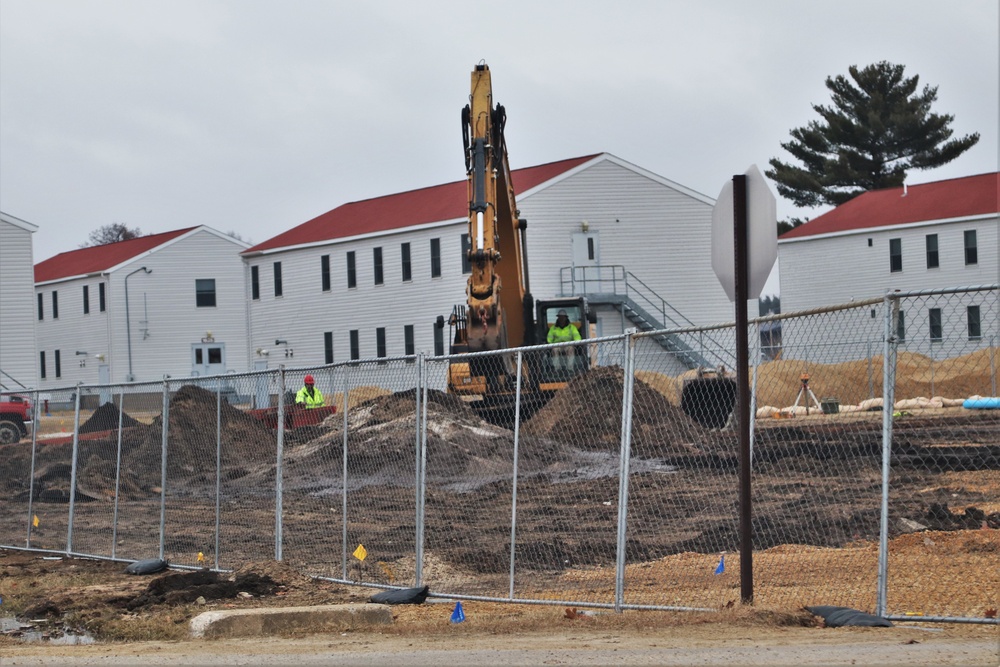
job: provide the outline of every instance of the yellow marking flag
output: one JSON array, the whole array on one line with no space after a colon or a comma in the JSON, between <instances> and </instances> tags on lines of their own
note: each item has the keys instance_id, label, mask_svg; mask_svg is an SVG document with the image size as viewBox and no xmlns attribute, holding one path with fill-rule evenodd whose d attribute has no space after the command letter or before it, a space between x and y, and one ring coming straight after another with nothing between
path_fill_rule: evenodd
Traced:
<instances>
[{"instance_id":1,"label":"yellow marking flag","mask_svg":"<svg viewBox=\"0 0 1000 667\"><path fill-rule=\"evenodd\" d=\"M204 552L198 552L197 557L197 561L198 563L202 563L205 561L205 557L203 553Z\"/></svg>"},{"instance_id":2,"label":"yellow marking flag","mask_svg":"<svg viewBox=\"0 0 1000 667\"><path fill-rule=\"evenodd\" d=\"M355 551L354 551L352 555L360 561L364 561L367 556L367 551L363 545L359 544Z\"/></svg>"},{"instance_id":3,"label":"yellow marking flag","mask_svg":"<svg viewBox=\"0 0 1000 667\"><path fill-rule=\"evenodd\" d=\"M33 527L38 527L40 522L38 517L36 516L38 515L33 515L33 518L32 523Z\"/></svg>"}]
</instances>

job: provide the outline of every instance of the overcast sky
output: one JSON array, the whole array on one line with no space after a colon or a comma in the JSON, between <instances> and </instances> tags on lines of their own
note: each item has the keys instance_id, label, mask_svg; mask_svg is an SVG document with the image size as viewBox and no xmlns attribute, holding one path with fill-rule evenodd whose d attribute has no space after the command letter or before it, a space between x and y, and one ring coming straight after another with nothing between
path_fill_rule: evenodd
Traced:
<instances>
[{"instance_id":1,"label":"overcast sky","mask_svg":"<svg viewBox=\"0 0 1000 667\"><path fill-rule=\"evenodd\" d=\"M0 210L40 226L34 237L35 262L78 247L97 227L118 221L150 233L203 224L259 242L347 202L464 179L459 112L468 97L470 71L482 59L491 67L495 100L508 108L507 134L512 168L605 151L714 198L732 175L776 156L791 159L780 147L791 129L818 118L810 105L830 103L824 78L882 60L898 63L939 91L935 112L953 114L955 136L979 131L980 144L944 168L909 174L911 184L998 170L999 0L643 1L373 2L229 0L0 0ZM816 215L793 206L779 198L778 218Z\"/></svg>"}]
</instances>

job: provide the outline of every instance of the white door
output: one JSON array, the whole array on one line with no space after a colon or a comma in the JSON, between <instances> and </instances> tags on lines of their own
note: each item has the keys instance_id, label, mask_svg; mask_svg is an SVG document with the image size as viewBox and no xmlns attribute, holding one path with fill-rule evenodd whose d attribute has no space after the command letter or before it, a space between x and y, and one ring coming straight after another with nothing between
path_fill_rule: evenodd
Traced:
<instances>
[{"instance_id":1,"label":"white door","mask_svg":"<svg viewBox=\"0 0 1000 667\"><path fill-rule=\"evenodd\" d=\"M101 406L112 401L111 390L107 385L110 384L110 364L102 363L98 365L98 382L101 387L99 391L99 401Z\"/></svg>"},{"instance_id":2,"label":"white door","mask_svg":"<svg viewBox=\"0 0 1000 667\"><path fill-rule=\"evenodd\" d=\"M270 407L270 393L269 386L270 376L265 374L261 374L254 376L255 388L255 408L265 408ZM254 371L260 371L267 370L268 364L267 360L254 360Z\"/></svg>"},{"instance_id":3,"label":"white door","mask_svg":"<svg viewBox=\"0 0 1000 667\"><path fill-rule=\"evenodd\" d=\"M573 294L580 294L600 292L600 276L596 267L600 266L599 237L599 232L575 232L572 236L573 280Z\"/></svg>"},{"instance_id":4,"label":"white door","mask_svg":"<svg viewBox=\"0 0 1000 667\"><path fill-rule=\"evenodd\" d=\"M200 343L192 344L192 376L218 375L226 373L225 354L225 343Z\"/></svg>"}]
</instances>

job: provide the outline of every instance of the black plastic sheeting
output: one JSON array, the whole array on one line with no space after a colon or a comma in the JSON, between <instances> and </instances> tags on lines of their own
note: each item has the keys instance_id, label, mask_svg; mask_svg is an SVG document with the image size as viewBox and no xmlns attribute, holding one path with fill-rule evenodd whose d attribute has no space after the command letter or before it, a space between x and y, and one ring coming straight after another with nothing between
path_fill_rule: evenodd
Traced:
<instances>
[{"instance_id":1,"label":"black plastic sheeting","mask_svg":"<svg viewBox=\"0 0 1000 667\"><path fill-rule=\"evenodd\" d=\"M149 559L134 562L125 568L125 573L138 575L153 574L166 570L168 566L168 562L162 559Z\"/></svg>"},{"instance_id":2,"label":"black plastic sheeting","mask_svg":"<svg viewBox=\"0 0 1000 667\"><path fill-rule=\"evenodd\" d=\"M855 626L872 627L893 627L892 623L886 619L850 608L834 606L808 606L804 608L814 614L823 618L827 627Z\"/></svg>"},{"instance_id":3,"label":"black plastic sheeting","mask_svg":"<svg viewBox=\"0 0 1000 667\"><path fill-rule=\"evenodd\" d=\"M422 604L428 596L429 590L429 586L410 588L406 589L385 591L371 596L370 600L372 603L393 604Z\"/></svg>"}]
</instances>

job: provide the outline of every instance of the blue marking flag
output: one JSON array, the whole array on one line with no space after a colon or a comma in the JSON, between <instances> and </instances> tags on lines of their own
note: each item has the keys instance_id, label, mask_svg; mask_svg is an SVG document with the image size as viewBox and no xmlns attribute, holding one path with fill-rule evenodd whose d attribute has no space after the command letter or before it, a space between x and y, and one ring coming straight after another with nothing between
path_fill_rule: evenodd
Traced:
<instances>
[{"instance_id":1,"label":"blue marking flag","mask_svg":"<svg viewBox=\"0 0 1000 667\"><path fill-rule=\"evenodd\" d=\"M724 573L725 569L724 560L724 554L720 555L720 560L717 566L714 571L716 575Z\"/></svg>"},{"instance_id":2,"label":"blue marking flag","mask_svg":"<svg viewBox=\"0 0 1000 667\"><path fill-rule=\"evenodd\" d=\"M460 601L457 601L453 612L450 619L452 623L460 623L464 621L465 617L462 605Z\"/></svg>"}]
</instances>

